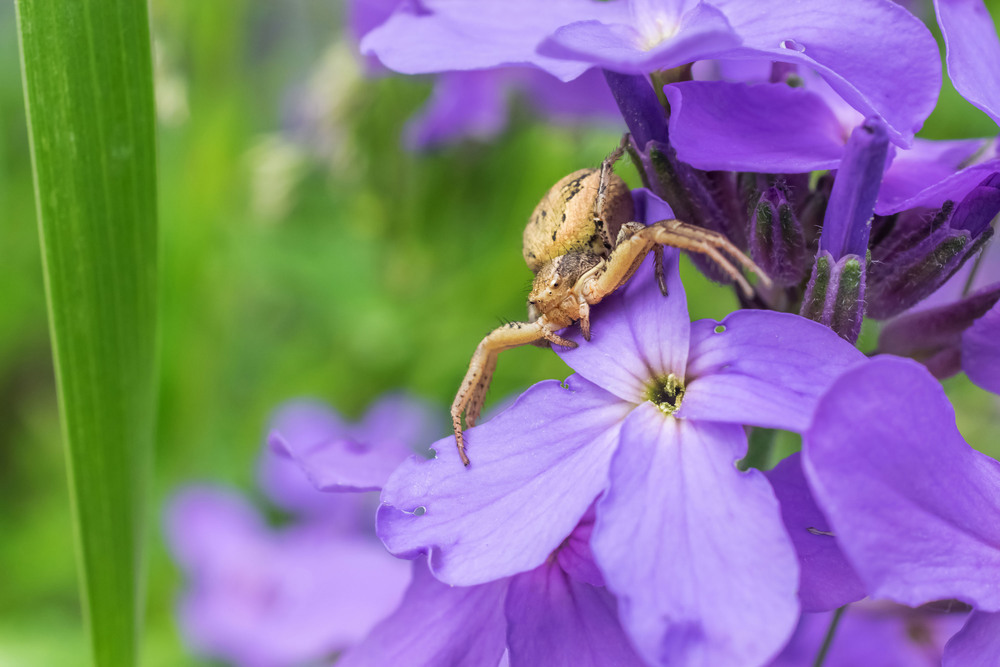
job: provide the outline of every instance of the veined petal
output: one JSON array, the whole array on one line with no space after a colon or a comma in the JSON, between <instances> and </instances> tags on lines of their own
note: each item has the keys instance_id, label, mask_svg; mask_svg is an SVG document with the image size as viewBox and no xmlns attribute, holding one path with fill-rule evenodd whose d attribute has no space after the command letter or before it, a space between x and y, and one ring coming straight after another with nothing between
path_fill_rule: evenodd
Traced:
<instances>
[{"instance_id":1,"label":"veined petal","mask_svg":"<svg viewBox=\"0 0 1000 667\"><path fill-rule=\"evenodd\" d=\"M897 4L884 0L855 0L849 7L820 0L803 0L792 4L777 0L713 0L713 4L722 10L735 30L744 39L744 46L726 57L765 58L799 64L816 69L841 96L865 116L878 115L886 121L894 143L906 147L935 105L942 80L941 66L936 42L922 22Z\"/></svg>"},{"instance_id":2,"label":"veined petal","mask_svg":"<svg viewBox=\"0 0 1000 667\"><path fill-rule=\"evenodd\" d=\"M421 558L413 562L412 581L401 603L391 615L376 626L363 642L348 651L336 663L341 667L371 667L379 665L398 667L424 667L431 665L494 667L499 664L505 648L503 605L502 601L507 582L503 580L472 587L454 587L441 583L430 574L425 559Z\"/></svg>"},{"instance_id":3,"label":"veined petal","mask_svg":"<svg viewBox=\"0 0 1000 667\"><path fill-rule=\"evenodd\" d=\"M604 589L574 580L555 563L547 563L534 570L511 577L506 599L507 636L511 667L643 667L644 663L635 652L620 624L614 597Z\"/></svg>"},{"instance_id":4,"label":"veined petal","mask_svg":"<svg viewBox=\"0 0 1000 667\"><path fill-rule=\"evenodd\" d=\"M621 620L642 655L650 665L711 665L719 667L762 664L780 650L794 628L798 615L798 566L794 550L782 524L778 504L769 484L759 471L738 472L733 463L745 453L746 437L741 426L676 419L663 415L650 402L636 408L622 427L621 443L612 461L610 489L598 504L598 515L592 545L610 590L618 597Z\"/></svg>"},{"instance_id":5,"label":"veined petal","mask_svg":"<svg viewBox=\"0 0 1000 667\"><path fill-rule=\"evenodd\" d=\"M845 370L865 360L864 355L828 328L798 315L758 310L740 310L729 315L721 322L701 320L691 325L691 351L687 369L685 393L678 418L719 421L801 431L808 427L813 409L826 388Z\"/></svg>"},{"instance_id":6,"label":"veined petal","mask_svg":"<svg viewBox=\"0 0 1000 667\"><path fill-rule=\"evenodd\" d=\"M1000 394L1000 302L991 308L986 314L977 320L973 324L962 336L962 366L969 378L977 385L994 393Z\"/></svg>"},{"instance_id":7,"label":"veined petal","mask_svg":"<svg viewBox=\"0 0 1000 667\"><path fill-rule=\"evenodd\" d=\"M438 457L428 461L408 460L392 475L383 491L377 530L390 552L405 557L428 552L432 570L439 579L457 585L471 585L530 570L541 564L572 531L588 508L606 486L609 461L617 442L621 422L632 407L582 378L572 375L562 387L556 380L535 384L510 408L492 420L465 432L471 465L466 469L459 460L453 435L434 444Z\"/></svg>"},{"instance_id":8,"label":"veined petal","mask_svg":"<svg viewBox=\"0 0 1000 667\"><path fill-rule=\"evenodd\" d=\"M936 600L955 598L989 612L1000 609L1000 463L968 447L956 427L954 413L939 383L917 362L890 357L879 357L844 373L821 400L803 444L803 465L817 502L830 520L842 548L871 594L913 606Z\"/></svg>"},{"instance_id":9,"label":"veined petal","mask_svg":"<svg viewBox=\"0 0 1000 667\"><path fill-rule=\"evenodd\" d=\"M700 169L786 173L797 173L836 168L843 153L846 137L838 119L819 95L802 88L793 88L783 83L752 85L711 81L691 81L665 86L664 90L671 107L669 123L671 142L680 160Z\"/></svg>"},{"instance_id":10,"label":"veined petal","mask_svg":"<svg viewBox=\"0 0 1000 667\"><path fill-rule=\"evenodd\" d=\"M774 469L765 473L780 504L783 521L797 553L801 570L799 596L804 612L828 611L861 599L865 596L864 586L845 557L829 527L828 521L816 504L803 473L798 452L781 461Z\"/></svg>"},{"instance_id":11,"label":"veined petal","mask_svg":"<svg viewBox=\"0 0 1000 667\"><path fill-rule=\"evenodd\" d=\"M655 280L652 256L647 257L628 283L592 309L591 341L584 341L578 331L572 330L568 336L580 343L576 349L556 348L556 352L577 373L624 400L634 403L643 402L648 385L653 379L671 374L682 379L687 360L690 325L685 296L678 269L678 252L669 249L664 252L664 271L668 288L668 297L662 294Z\"/></svg>"},{"instance_id":12,"label":"veined petal","mask_svg":"<svg viewBox=\"0 0 1000 667\"><path fill-rule=\"evenodd\" d=\"M934 4L937 17L947 48L946 59L949 77L960 94L1000 124L1000 72L995 65L1000 59L1000 43L994 22L982 0L935 0Z\"/></svg>"}]
</instances>

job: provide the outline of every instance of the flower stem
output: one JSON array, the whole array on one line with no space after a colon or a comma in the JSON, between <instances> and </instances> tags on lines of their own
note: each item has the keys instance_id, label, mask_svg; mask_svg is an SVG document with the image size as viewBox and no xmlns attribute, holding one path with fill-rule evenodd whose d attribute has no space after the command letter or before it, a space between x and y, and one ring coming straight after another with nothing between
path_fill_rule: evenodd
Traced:
<instances>
[{"instance_id":1,"label":"flower stem","mask_svg":"<svg viewBox=\"0 0 1000 667\"><path fill-rule=\"evenodd\" d=\"M813 667L822 667L830 648L841 618L847 608L846 604L835 611L831 620L822 644L813 663Z\"/></svg>"}]
</instances>

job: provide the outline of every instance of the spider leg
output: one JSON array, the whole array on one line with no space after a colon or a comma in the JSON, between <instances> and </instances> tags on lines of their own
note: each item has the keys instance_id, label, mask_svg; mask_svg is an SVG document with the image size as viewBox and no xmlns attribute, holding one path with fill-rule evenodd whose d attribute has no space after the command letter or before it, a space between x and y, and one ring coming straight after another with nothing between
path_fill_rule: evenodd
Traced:
<instances>
[{"instance_id":1,"label":"spider leg","mask_svg":"<svg viewBox=\"0 0 1000 667\"><path fill-rule=\"evenodd\" d=\"M604 214L607 198L607 189L609 181L615 165L624 154L629 141L630 135L625 133L622 138L618 147L609 155L603 160L600 169L600 178L597 195L594 206L593 215L594 219L605 220ZM609 230L604 229L605 239L609 245L613 244L615 239L608 238Z\"/></svg>"},{"instance_id":2,"label":"spider leg","mask_svg":"<svg viewBox=\"0 0 1000 667\"><path fill-rule=\"evenodd\" d=\"M466 454L462 426L462 415L465 414L466 424L470 427L474 426L483 406L484 400L495 369L499 353L505 350L531 343L543 338L560 345L576 345L550 331L544 316L532 323L512 322L498 328L487 335L479 344L470 362L468 370L451 407L452 421L460 458L466 467L471 462Z\"/></svg>"},{"instance_id":3,"label":"spider leg","mask_svg":"<svg viewBox=\"0 0 1000 667\"><path fill-rule=\"evenodd\" d=\"M758 275L762 285L769 287L773 284L767 274L724 236L716 232L675 220L663 220L648 227L655 243L673 246L686 250L705 254L715 261L718 266L738 284L747 297L752 297L753 289L736 266L718 251L723 251L746 269Z\"/></svg>"},{"instance_id":4,"label":"spider leg","mask_svg":"<svg viewBox=\"0 0 1000 667\"><path fill-rule=\"evenodd\" d=\"M657 245L653 247L654 257L654 271L657 282L663 296L668 296L668 288L664 272L663 261L663 253L662 246Z\"/></svg>"},{"instance_id":5,"label":"spider leg","mask_svg":"<svg viewBox=\"0 0 1000 667\"><path fill-rule=\"evenodd\" d=\"M736 266L720 252L720 248L733 257L742 265L758 274L763 285L770 285L771 281L762 270L721 234L675 220L664 220L651 225L620 241L607 261L606 269L601 273L597 274L584 285L583 292L587 302L594 305L629 279L649 251L658 249L663 245L675 247L688 251L706 254L729 276L739 285L745 294L752 295L753 289ZM661 291L665 291L666 284L664 279L660 284ZM662 264L657 277L659 283L662 275Z\"/></svg>"}]
</instances>

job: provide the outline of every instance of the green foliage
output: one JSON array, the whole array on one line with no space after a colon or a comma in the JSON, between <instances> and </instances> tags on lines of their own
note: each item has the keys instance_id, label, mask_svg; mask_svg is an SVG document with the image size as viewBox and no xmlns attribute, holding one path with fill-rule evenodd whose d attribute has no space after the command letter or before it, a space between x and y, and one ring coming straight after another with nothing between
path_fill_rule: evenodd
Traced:
<instances>
[{"instance_id":1,"label":"green foliage","mask_svg":"<svg viewBox=\"0 0 1000 667\"><path fill-rule=\"evenodd\" d=\"M144 0L105 3L92 1L65 3L19 0L18 20L53 352L84 600L94 660L100 667L135 664L143 609L143 555L148 456L152 444L155 372L157 261L155 125L148 17Z\"/></svg>"}]
</instances>

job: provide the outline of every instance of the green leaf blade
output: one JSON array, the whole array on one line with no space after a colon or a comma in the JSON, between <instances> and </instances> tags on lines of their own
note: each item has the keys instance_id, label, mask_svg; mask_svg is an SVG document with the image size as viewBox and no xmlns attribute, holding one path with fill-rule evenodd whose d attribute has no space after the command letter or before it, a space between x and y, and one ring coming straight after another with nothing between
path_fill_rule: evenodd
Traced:
<instances>
[{"instance_id":1,"label":"green leaf blade","mask_svg":"<svg viewBox=\"0 0 1000 667\"><path fill-rule=\"evenodd\" d=\"M155 115L147 6L143 0L53 2L18 0L18 20L50 324L79 555L84 605L96 665L130 665L136 662L143 607L143 555L145 498L153 431L156 378L156 323L157 253Z\"/></svg>"}]
</instances>

